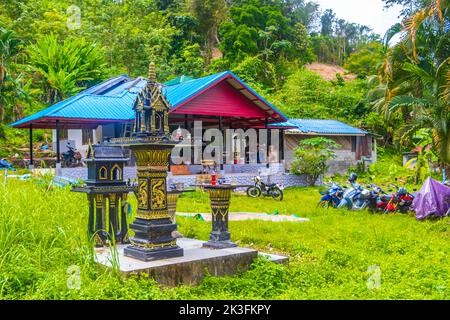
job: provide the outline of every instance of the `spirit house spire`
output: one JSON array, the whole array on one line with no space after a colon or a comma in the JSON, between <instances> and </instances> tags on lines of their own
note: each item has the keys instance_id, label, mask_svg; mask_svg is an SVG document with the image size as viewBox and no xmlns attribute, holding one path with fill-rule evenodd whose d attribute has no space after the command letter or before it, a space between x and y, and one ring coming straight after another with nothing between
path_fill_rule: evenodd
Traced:
<instances>
[{"instance_id":1,"label":"spirit house spire","mask_svg":"<svg viewBox=\"0 0 450 320\"><path fill-rule=\"evenodd\" d=\"M154 58L153 54L152 54L149 66L149 78L148 76L149 83L156 83L157 80L156 75L156 67L154 62Z\"/></svg>"},{"instance_id":2,"label":"spirit house spire","mask_svg":"<svg viewBox=\"0 0 450 320\"><path fill-rule=\"evenodd\" d=\"M134 102L133 109L135 111L134 134L136 136L166 136L170 135L168 121L168 113L170 109L170 105L163 93L162 90L163 85L157 82L156 66L152 55L149 66L149 73L147 83L143 90L138 94Z\"/></svg>"}]
</instances>

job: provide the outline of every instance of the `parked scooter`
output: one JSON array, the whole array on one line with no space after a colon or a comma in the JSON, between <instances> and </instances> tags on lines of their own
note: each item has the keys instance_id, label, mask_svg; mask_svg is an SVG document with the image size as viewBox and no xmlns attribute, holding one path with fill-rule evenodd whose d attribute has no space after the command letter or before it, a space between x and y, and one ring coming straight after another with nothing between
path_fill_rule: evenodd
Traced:
<instances>
[{"instance_id":1,"label":"parked scooter","mask_svg":"<svg viewBox=\"0 0 450 320\"><path fill-rule=\"evenodd\" d=\"M370 194L370 191L361 187L356 181L358 176L353 172L350 176L348 181L350 182L351 186L344 191L343 197L337 208L347 208L350 210L361 210L366 208L367 206Z\"/></svg>"},{"instance_id":2,"label":"parked scooter","mask_svg":"<svg viewBox=\"0 0 450 320\"><path fill-rule=\"evenodd\" d=\"M77 151L69 144L67 144L68 151L62 153L62 160L64 163L65 167L74 167L81 163L81 153Z\"/></svg>"},{"instance_id":3,"label":"parked scooter","mask_svg":"<svg viewBox=\"0 0 450 320\"><path fill-rule=\"evenodd\" d=\"M344 192L344 188L335 182L331 180L329 184L325 183L323 184L329 187L329 189L324 192L320 192L323 196L320 200L317 206L323 208L327 208L331 207L336 208L340 203L343 197Z\"/></svg>"},{"instance_id":4,"label":"parked scooter","mask_svg":"<svg viewBox=\"0 0 450 320\"><path fill-rule=\"evenodd\" d=\"M273 199L281 201L283 199L283 195L282 186L275 183L267 184L262 181L260 176L259 175L253 178L254 182L255 180L255 185L248 188L247 190L247 194L249 197L256 198L261 196L262 195L265 197L269 196L273 197Z\"/></svg>"}]
</instances>

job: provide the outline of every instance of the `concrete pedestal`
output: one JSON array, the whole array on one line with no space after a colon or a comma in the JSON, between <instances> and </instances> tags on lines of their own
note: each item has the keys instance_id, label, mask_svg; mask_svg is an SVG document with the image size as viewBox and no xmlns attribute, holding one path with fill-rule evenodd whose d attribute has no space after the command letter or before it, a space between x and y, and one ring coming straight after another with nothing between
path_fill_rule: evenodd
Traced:
<instances>
[{"instance_id":1,"label":"concrete pedestal","mask_svg":"<svg viewBox=\"0 0 450 320\"><path fill-rule=\"evenodd\" d=\"M148 274L160 284L168 286L176 286L182 284L195 285L199 284L207 272L212 275L217 276L233 275L239 272L246 271L258 254L256 250L238 247L217 250L202 247L205 242L193 239L182 238L177 240L177 245L185 251L183 256L146 262L128 257L124 255L124 245L117 245L117 251L118 263L121 273L125 275L138 274L144 273ZM109 248L105 249L96 249L96 262L107 267L111 267L112 256ZM273 256L273 260L276 261L286 259L286 257Z\"/></svg>"}]
</instances>

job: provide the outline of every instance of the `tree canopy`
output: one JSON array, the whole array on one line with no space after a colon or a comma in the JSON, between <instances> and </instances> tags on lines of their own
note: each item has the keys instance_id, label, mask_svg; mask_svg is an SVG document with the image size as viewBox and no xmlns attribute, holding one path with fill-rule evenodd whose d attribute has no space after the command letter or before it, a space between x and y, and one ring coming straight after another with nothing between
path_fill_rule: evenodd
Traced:
<instances>
[{"instance_id":1,"label":"tree canopy","mask_svg":"<svg viewBox=\"0 0 450 320\"><path fill-rule=\"evenodd\" d=\"M339 119L383 136L385 144L407 149L412 147L415 133L420 128L429 128L433 139L433 148L442 163L450 164L450 121L448 109L450 92L449 49L449 0L383 0L386 7L402 5L401 20L384 35L374 34L369 27L344 20L331 10L322 10L315 1L297 0L97 0L3 0L0 5L0 124L7 124L25 115L68 97L87 87L113 76L125 73L133 77L147 74L150 52L154 54L158 70L159 81L166 81L181 75L197 77L229 69L266 97L290 117ZM336 74L333 80L327 80L305 67L312 62L339 65L358 77L353 81L345 74ZM391 38L400 33L401 40L396 44L391 44Z\"/></svg>"}]
</instances>

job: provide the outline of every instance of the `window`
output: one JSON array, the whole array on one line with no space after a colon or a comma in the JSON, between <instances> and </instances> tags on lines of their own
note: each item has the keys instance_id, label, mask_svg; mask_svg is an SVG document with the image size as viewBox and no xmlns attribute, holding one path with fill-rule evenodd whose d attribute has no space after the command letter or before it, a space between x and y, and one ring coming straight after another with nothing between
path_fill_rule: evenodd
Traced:
<instances>
[{"instance_id":1,"label":"window","mask_svg":"<svg viewBox=\"0 0 450 320\"><path fill-rule=\"evenodd\" d=\"M83 129L82 132L82 144L84 145L88 145L89 143L93 143L93 130L91 129Z\"/></svg>"},{"instance_id":2,"label":"window","mask_svg":"<svg viewBox=\"0 0 450 320\"><path fill-rule=\"evenodd\" d=\"M357 142L357 137L353 136L352 138L351 136L351 141L352 145L351 146L351 150L352 152L356 152Z\"/></svg>"},{"instance_id":3,"label":"window","mask_svg":"<svg viewBox=\"0 0 450 320\"><path fill-rule=\"evenodd\" d=\"M155 114L155 129L156 131L160 131L162 128L162 122L163 120L161 115L157 112Z\"/></svg>"},{"instance_id":4,"label":"window","mask_svg":"<svg viewBox=\"0 0 450 320\"><path fill-rule=\"evenodd\" d=\"M117 164L115 165L114 166L111 171L111 180L121 180L121 170Z\"/></svg>"},{"instance_id":5,"label":"window","mask_svg":"<svg viewBox=\"0 0 450 320\"><path fill-rule=\"evenodd\" d=\"M102 166L99 171L99 179L102 180L106 180L107 178L107 171L106 167Z\"/></svg>"},{"instance_id":6,"label":"window","mask_svg":"<svg viewBox=\"0 0 450 320\"><path fill-rule=\"evenodd\" d=\"M66 129L59 129L59 139L62 140L67 140L68 138L68 130ZM55 136L56 138L56 135Z\"/></svg>"}]
</instances>

